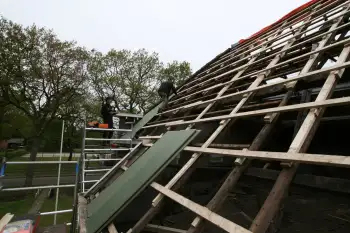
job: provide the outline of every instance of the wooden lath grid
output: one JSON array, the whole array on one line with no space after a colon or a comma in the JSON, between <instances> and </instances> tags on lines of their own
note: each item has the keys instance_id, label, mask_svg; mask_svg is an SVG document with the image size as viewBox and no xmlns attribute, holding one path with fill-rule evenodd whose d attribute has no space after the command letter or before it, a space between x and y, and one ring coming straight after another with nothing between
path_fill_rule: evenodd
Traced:
<instances>
[{"instance_id":1,"label":"wooden lath grid","mask_svg":"<svg viewBox=\"0 0 350 233\"><path fill-rule=\"evenodd\" d=\"M203 222L208 221L228 232L244 232L265 233L278 211L300 163L350 167L350 157L329 155L305 154L324 112L326 107L334 106L349 105L350 97L330 98L337 83L350 63L348 59L350 51L350 38L345 35L350 29L349 17L350 1L338 0L320 1L276 26L260 36L226 51L214 59L192 77L180 90L178 96L169 101L169 108L159 114L148 124L143 129L140 139L153 141L159 139L166 130L176 130L180 127L195 128L199 123L204 124L214 122L218 125L209 137L201 143L187 147L183 150L193 153L191 157L165 187L154 182L150 185L160 193L153 201L152 206L128 233L141 232L146 226L148 230L165 228L147 224L161 209L164 196L186 207L197 215L188 231L168 228L162 232L201 232L204 226ZM252 224L249 231L215 213L223 204L224 198L236 184L253 159L282 162L283 168L270 194ZM188 180L195 169L196 162L203 154L217 154L236 158L235 166L205 208L176 193ZM283 112L297 111L302 123L296 127L296 133L287 153L260 151L263 144L270 135ZM244 146L231 144L231 148L227 149L215 142L218 136L238 119L252 116L262 117L264 125L251 143ZM289 104L297 87L303 82L312 82L318 80L323 83L316 99L302 97L298 103ZM274 96L274 88L280 88L283 98L259 104L260 94ZM331 24L327 30L315 31L309 35L304 35L324 24ZM330 66L322 67L326 61L337 55L335 63ZM134 158L122 167L119 175L138 158ZM269 81L276 78L282 79L270 84ZM145 142L144 147L153 145L149 142ZM340 33L338 40L333 39ZM326 14L329 21L324 21ZM287 76L296 73L292 78Z\"/></svg>"}]
</instances>

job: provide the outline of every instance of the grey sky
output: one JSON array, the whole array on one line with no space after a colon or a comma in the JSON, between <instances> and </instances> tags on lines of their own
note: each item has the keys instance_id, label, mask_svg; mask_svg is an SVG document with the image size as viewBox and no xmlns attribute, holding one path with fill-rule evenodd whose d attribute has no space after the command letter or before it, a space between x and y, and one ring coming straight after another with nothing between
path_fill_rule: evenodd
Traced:
<instances>
[{"instance_id":1,"label":"grey sky","mask_svg":"<svg viewBox=\"0 0 350 233\"><path fill-rule=\"evenodd\" d=\"M119 49L137 49L142 48L159 53L160 57L163 62L174 60L186 60L190 62L194 72L216 55L240 39L248 37L255 32L279 19L290 11L309 0L245 0L241 1L233 0L0 0L0 14L6 18L25 25L35 24L53 29L60 38L66 40L75 40L81 45L90 49L95 48L100 51L105 52L112 48Z\"/></svg>"}]
</instances>

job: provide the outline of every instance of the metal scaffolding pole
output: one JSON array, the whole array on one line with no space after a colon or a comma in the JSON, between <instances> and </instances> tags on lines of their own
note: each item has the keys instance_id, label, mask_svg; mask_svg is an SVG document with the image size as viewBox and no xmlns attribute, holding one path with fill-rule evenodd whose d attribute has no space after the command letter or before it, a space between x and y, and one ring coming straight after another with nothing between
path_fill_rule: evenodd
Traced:
<instances>
[{"instance_id":1,"label":"metal scaffolding pole","mask_svg":"<svg viewBox=\"0 0 350 233\"><path fill-rule=\"evenodd\" d=\"M60 184L61 168L62 155L63 149L64 129L65 127L65 122L63 119L62 123L61 140L60 148L60 152L58 168L57 186L61 185ZM58 206L59 192L59 188L57 188L56 192L55 207L55 211L57 212ZM54 225L56 225L57 218L57 214L56 212L54 215Z\"/></svg>"}]
</instances>

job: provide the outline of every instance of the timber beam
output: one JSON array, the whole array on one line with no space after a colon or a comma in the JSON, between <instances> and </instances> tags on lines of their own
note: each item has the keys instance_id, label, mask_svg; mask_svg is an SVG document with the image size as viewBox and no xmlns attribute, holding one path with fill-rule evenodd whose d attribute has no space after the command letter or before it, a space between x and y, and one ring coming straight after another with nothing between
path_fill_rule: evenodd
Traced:
<instances>
[{"instance_id":1,"label":"timber beam","mask_svg":"<svg viewBox=\"0 0 350 233\"><path fill-rule=\"evenodd\" d=\"M276 216L284 199L288 192L288 188L298 168L298 163L293 163L290 168L286 168L282 170L274 186L255 219L254 220L250 229L255 233L266 233L270 223ZM291 145L288 152L303 152L307 150L316 131L325 109L326 108L314 108L310 110ZM330 73L316 99L315 102L323 101L329 98L332 94L338 80L344 74L344 69L338 70L340 71ZM350 50L350 46L345 46L339 56L337 64L344 63L348 58ZM311 57L304 69L311 68L314 64L318 57ZM324 46L328 41L332 39L334 35L331 34L325 38L319 46L320 47ZM340 19L332 25L331 29L338 26L341 23L342 19ZM347 11L350 7L349 2L347 8L343 11Z\"/></svg>"}]
</instances>

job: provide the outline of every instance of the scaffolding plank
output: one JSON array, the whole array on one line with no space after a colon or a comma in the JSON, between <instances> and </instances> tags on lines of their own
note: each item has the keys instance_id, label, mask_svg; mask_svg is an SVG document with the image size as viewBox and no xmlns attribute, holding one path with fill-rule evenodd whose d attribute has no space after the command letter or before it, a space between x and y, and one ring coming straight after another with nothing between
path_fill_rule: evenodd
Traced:
<instances>
[{"instance_id":1,"label":"scaffolding plank","mask_svg":"<svg viewBox=\"0 0 350 233\"><path fill-rule=\"evenodd\" d=\"M91 201L88 206L88 213L87 228L89 233L98 232L108 225L114 218L118 214L143 190L148 186L152 181L193 138L197 135L198 131L196 130L183 130L181 131L170 131L168 132L150 148L115 181L100 193L99 196Z\"/></svg>"}]
</instances>

